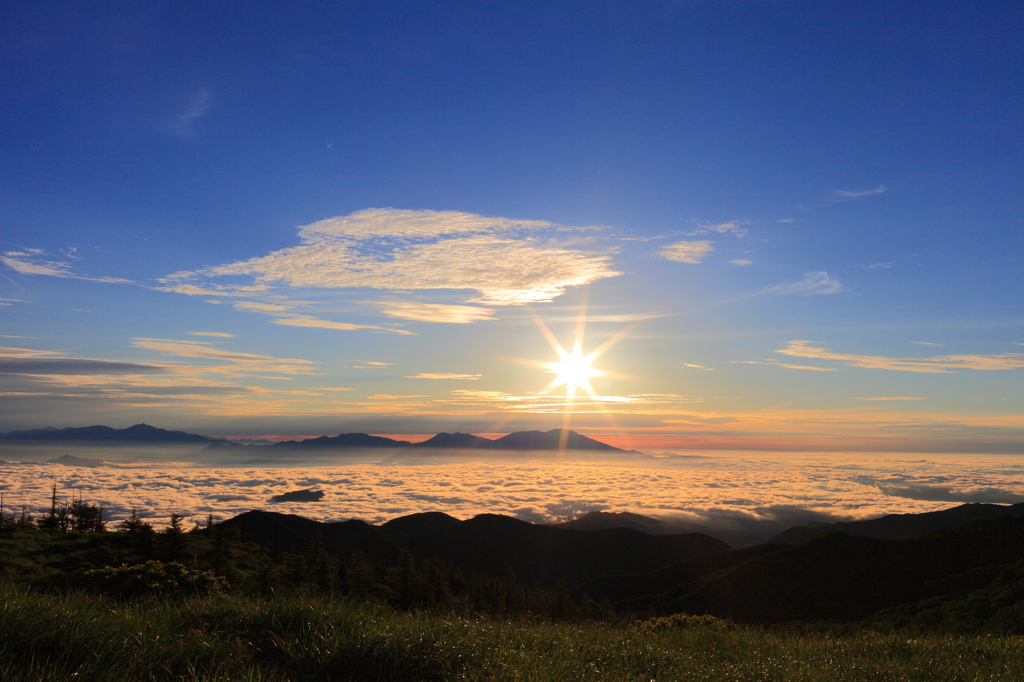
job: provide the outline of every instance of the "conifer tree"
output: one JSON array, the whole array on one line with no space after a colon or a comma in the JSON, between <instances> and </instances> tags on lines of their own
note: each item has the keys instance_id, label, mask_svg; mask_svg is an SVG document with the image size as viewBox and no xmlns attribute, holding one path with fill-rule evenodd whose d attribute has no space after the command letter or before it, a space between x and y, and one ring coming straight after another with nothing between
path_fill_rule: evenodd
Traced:
<instances>
[{"instance_id":1,"label":"conifer tree","mask_svg":"<svg viewBox=\"0 0 1024 682\"><path fill-rule=\"evenodd\" d=\"M182 522L184 517L180 514L172 513L168 524L163 531L165 542L167 558L171 561L178 561L182 558L183 550L183 537L184 531Z\"/></svg>"}]
</instances>

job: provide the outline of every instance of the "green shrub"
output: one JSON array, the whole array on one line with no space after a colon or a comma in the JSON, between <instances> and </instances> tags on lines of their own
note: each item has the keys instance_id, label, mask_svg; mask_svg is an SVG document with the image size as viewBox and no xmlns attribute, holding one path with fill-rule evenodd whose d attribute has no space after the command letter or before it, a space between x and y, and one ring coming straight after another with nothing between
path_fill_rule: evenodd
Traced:
<instances>
[{"instance_id":1,"label":"green shrub","mask_svg":"<svg viewBox=\"0 0 1024 682\"><path fill-rule=\"evenodd\" d=\"M209 571L190 570L178 562L164 562L153 560L142 564L100 568L86 571L83 575L86 588L106 594L129 598L152 595L204 595L223 591L227 586L226 580Z\"/></svg>"},{"instance_id":2,"label":"green shrub","mask_svg":"<svg viewBox=\"0 0 1024 682\"><path fill-rule=\"evenodd\" d=\"M636 624L635 630L640 633L655 633L667 630L707 629L716 630L726 630L736 627L732 622L708 614L700 615L695 615L680 613L671 615L644 620Z\"/></svg>"}]
</instances>

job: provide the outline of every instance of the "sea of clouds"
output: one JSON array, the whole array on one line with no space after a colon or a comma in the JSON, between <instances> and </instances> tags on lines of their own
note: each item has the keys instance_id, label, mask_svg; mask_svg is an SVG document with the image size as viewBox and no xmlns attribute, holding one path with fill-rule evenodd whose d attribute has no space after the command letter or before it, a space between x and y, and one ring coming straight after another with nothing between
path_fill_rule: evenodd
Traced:
<instances>
[{"instance_id":1,"label":"sea of clouds","mask_svg":"<svg viewBox=\"0 0 1024 682\"><path fill-rule=\"evenodd\" d=\"M60 500L76 497L105 506L115 523L133 508L159 527L175 512L194 522L204 523L209 516L222 520L253 509L264 509L331 522L357 518L374 524L415 512L442 511L462 519L483 513L505 514L536 523L564 522L590 511L625 511L660 518L679 531L702 531L736 546L752 545L794 525L869 518L885 514L932 511L967 502L1012 503L1024 501L1024 459L1012 456L896 456L852 454L725 453L655 456L592 461L558 459L533 453L474 459L474 453L440 453L407 460L377 451L337 463L338 456L322 455L333 463L301 461L268 463L143 461L119 462L96 466L97 452L93 451L83 465L38 461L0 463L0 481L5 513L43 514L49 507L51 488L55 483ZM322 490L326 495L318 502L271 503L271 496L300 489Z\"/></svg>"}]
</instances>

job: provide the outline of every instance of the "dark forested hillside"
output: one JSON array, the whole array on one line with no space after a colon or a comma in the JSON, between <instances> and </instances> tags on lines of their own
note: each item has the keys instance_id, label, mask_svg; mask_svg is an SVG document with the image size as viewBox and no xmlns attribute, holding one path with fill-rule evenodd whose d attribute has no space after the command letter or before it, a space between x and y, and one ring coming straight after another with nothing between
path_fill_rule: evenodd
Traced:
<instances>
[{"instance_id":1,"label":"dark forested hillside","mask_svg":"<svg viewBox=\"0 0 1024 682\"><path fill-rule=\"evenodd\" d=\"M222 523L227 528L238 527L245 539L267 547L274 545L289 551L303 551L318 536L328 552L343 553L362 550L371 561L392 562L403 549L419 559L432 559L451 563L467 575L477 572L499 576L510 567L524 584L550 586L560 581L570 585L603 575L645 572L690 558L727 550L726 544L702 534L670 535L655 536L625 528L596 531L574 531L529 523L505 516L485 514L463 522L443 514L418 514L393 520L379 527L356 521L326 524L296 516L253 511Z\"/></svg>"},{"instance_id":2,"label":"dark forested hillside","mask_svg":"<svg viewBox=\"0 0 1024 682\"><path fill-rule=\"evenodd\" d=\"M643 576L607 577L580 586L594 598L610 600L621 609L655 613L707 613L739 622L761 623L785 621L858 620L884 609L945 595L948 599L985 586L1003 570L1024 558L1024 519L1004 516L904 539L892 540L833 533L796 545L763 545L691 560Z\"/></svg>"},{"instance_id":3,"label":"dark forested hillside","mask_svg":"<svg viewBox=\"0 0 1024 682\"><path fill-rule=\"evenodd\" d=\"M1024 503L1009 505L970 503L943 510L923 513L892 514L869 520L793 527L774 536L767 542L793 544L803 542L833 532L839 532L877 538L898 539L907 538L932 531L966 524L980 519L1006 515L1013 516L1024 516Z\"/></svg>"}]
</instances>

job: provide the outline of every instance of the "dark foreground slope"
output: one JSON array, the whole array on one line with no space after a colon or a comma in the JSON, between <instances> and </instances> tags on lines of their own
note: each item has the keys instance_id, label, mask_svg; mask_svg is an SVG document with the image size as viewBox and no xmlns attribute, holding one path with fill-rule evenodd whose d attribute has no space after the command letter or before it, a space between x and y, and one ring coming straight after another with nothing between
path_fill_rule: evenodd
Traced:
<instances>
[{"instance_id":1,"label":"dark foreground slope","mask_svg":"<svg viewBox=\"0 0 1024 682\"><path fill-rule=\"evenodd\" d=\"M655 613L706 613L748 624L785 621L860 620L878 611L933 598L957 599L986 586L1024 557L1024 519L1002 516L906 539L893 540L834 533L797 545L763 545L684 562L643 576L605 577L580 587L594 598L611 600L621 610Z\"/></svg>"},{"instance_id":2,"label":"dark foreground slope","mask_svg":"<svg viewBox=\"0 0 1024 682\"><path fill-rule=\"evenodd\" d=\"M246 540L285 551L304 552L318 535L329 554L345 554L361 549L372 562L394 563L404 549L418 559L435 559L455 565L467 576L476 572L500 576L510 567L519 580L528 585L551 586L561 581L571 585L605 575L648 572L683 560L727 550L727 544L702 534L669 535L655 536L625 528L596 531L574 531L532 524L504 516L485 514L466 521L435 513L417 514L391 521L378 528L357 520L340 523L323 523L295 516L253 510L222 523L225 528L238 527Z\"/></svg>"}]
</instances>

